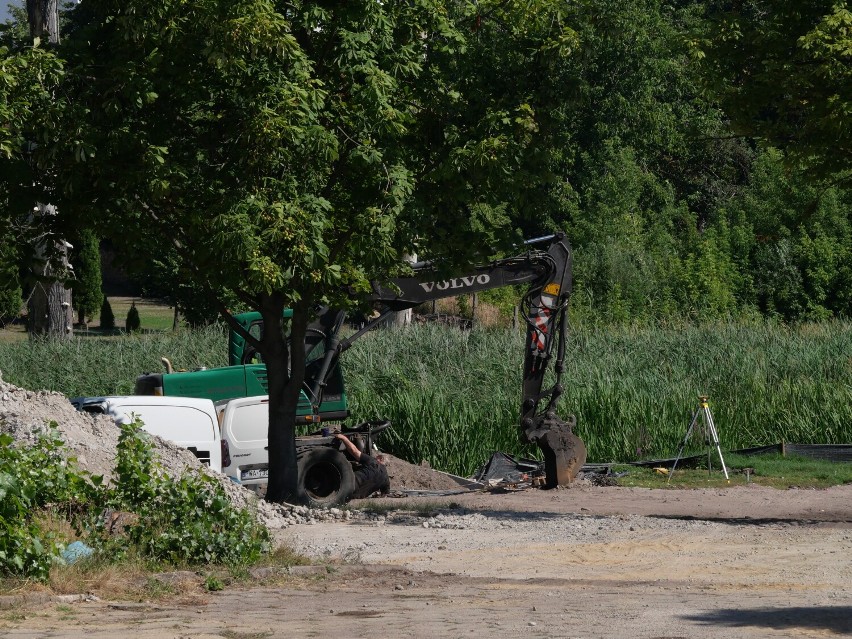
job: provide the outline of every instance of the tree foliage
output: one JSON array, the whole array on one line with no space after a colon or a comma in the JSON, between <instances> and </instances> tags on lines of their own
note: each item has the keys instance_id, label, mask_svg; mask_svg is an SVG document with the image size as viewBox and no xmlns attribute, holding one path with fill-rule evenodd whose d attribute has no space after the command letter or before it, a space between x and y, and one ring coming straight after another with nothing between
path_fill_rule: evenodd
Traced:
<instances>
[{"instance_id":1,"label":"tree foliage","mask_svg":"<svg viewBox=\"0 0 852 639\"><path fill-rule=\"evenodd\" d=\"M287 352L280 326L283 306L293 306L292 343L298 346L315 303L351 304L351 296L368 292L370 279L400 271L402 254L416 243L459 260L490 252L489 246L512 236L506 205L543 180L524 168L547 149L546 139L537 137L537 87L515 82L521 70L548 66L552 58L568 54L572 39L554 2L471 5L430 1L347 4L247 2L116 2L93 0L75 10L78 30L66 39L73 128L63 131L66 186L75 204L96 199L107 224L132 232L139 251L155 252L171 241L184 272L214 295L225 288L263 315L268 330L259 344L269 370L271 497L288 497L294 477L280 483L276 468L294 469L293 418L305 360L300 347Z\"/></svg>"},{"instance_id":2,"label":"tree foliage","mask_svg":"<svg viewBox=\"0 0 852 639\"><path fill-rule=\"evenodd\" d=\"M15 239L11 230L7 227L5 231L0 229L0 324L18 317L23 304L19 273L18 248L15 244Z\"/></svg>"},{"instance_id":3,"label":"tree foliage","mask_svg":"<svg viewBox=\"0 0 852 639\"><path fill-rule=\"evenodd\" d=\"M848 180L852 171L852 134L849 123L852 113L852 13L846 3L833 0L820 0L813 2L751 0L739 3L707 3L710 27L700 51L707 56L707 62L724 105L739 130L767 141L772 145L788 149L797 160L822 176L840 173Z\"/></svg>"},{"instance_id":4,"label":"tree foliage","mask_svg":"<svg viewBox=\"0 0 852 639\"><path fill-rule=\"evenodd\" d=\"M111 330L115 328L115 316L108 298L104 295L99 314L99 325L102 330Z\"/></svg>"},{"instance_id":5,"label":"tree foliage","mask_svg":"<svg viewBox=\"0 0 852 639\"><path fill-rule=\"evenodd\" d=\"M99 240L92 230L86 229L79 233L72 243L75 249L71 257L75 277L73 301L73 305L78 315L78 323L83 324L99 310L103 301L101 263Z\"/></svg>"},{"instance_id":6,"label":"tree foliage","mask_svg":"<svg viewBox=\"0 0 852 639\"><path fill-rule=\"evenodd\" d=\"M138 310L136 307L134 302L128 310L125 322L125 330L130 333L140 330L141 326L141 321Z\"/></svg>"}]
</instances>

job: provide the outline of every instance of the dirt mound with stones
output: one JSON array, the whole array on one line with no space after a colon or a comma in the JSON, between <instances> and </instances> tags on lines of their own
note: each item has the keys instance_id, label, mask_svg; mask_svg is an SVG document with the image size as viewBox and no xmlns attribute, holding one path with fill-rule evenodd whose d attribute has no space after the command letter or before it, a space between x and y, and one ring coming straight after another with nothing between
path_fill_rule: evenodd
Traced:
<instances>
[{"instance_id":1,"label":"dirt mound with stones","mask_svg":"<svg viewBox=\"0 0 852 639\"><path fill-rule=\"evenodd\" d=\"M110 478L114 465L120 430L109 416L78 412L63 394L50 391L30 391L5 382L0 377L0 432L6 433L22 444L35 444L40 436L49 431L51 424L55 424L70 456L76 457L79 468L95 475L103 475L105 480ZM200 468L201 464L191 452L166 440L154 436L154 444L158 458L167 473L172 476L178 476L190 469Z\"/></svg>"},{"instance_id":2,"label":"dirt mound with stones","mask_svg":"<svg viewBox=\"0 0 852 639\"><path fill-rule=\"evenodd\" d=\"M19 444L32 445L55 424L70 457L75 457L81 470L110 479L114 466L120 430L108 416L77 411L63 394L50 391L31 391L3 381L0 375L0 433L10 434ZM176 477L192 470L204 472L218 480L235 506L253 508L260 522L272 528L337 519L348 519L352 516L348 511L339 509L311 510L304 507L270 503L258 499L254 493L232 482L222 474L209 471L191 452L159 437L153 437L155 453L165 472L170 476ZM425 466L412 464L393 456L385 454L392 490L427 491L455 490L460 485L448 475Z\"/></svg>"},{"instance_id":3,"label":"dirt mound with stones","mask_svg":"<svg viewBox=\"0 0 852 639\"><path fill-rule=\"evenodd\" d=\"M400 490L405 491L445 491L459 489L463 487L448 474L435 470L424 464L416 465L386 453L382 453L385 459L385 464L389 477L392 491Z\"/></svg>"}]
</instances>

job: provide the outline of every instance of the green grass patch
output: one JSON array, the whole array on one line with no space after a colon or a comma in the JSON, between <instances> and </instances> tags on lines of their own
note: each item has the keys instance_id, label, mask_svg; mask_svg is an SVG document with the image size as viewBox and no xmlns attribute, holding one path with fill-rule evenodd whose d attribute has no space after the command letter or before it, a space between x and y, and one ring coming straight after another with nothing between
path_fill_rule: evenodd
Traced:
<instances>
[{"instance_id":1,"label":"green grass patch","mask_svg":"<svg viewBox=\"0 0 852 639\"><path fill-rule=\"evenodd\" d=\"M164 370L161 357L167 356L178 370L227 365L227 340L225 331L219 326L195 330L186 329L150 334L121 335L116 337L91 337L77 336L67 341L43 340L28 340L0 343L0 370L5 381L33 390L54 390L71 396L87 396L132 394L136 377L144 372L159 372Z\"/></svg>"},{"instance_id":2,"label":"green grass patch","mask_svg":"<svg viewBox=\"0 0 852 639\"><path fill-rule=\"evenodd\" d=\"M110 297L109 299L115 318L116 326L122 330L125 326L126 317L131 305L135 304L140 318L141 330L146 332L157 331L167 331L172 329L174 325L174 308L157 300L127 297Z\"/></svg>"},{"instance_id":3,"label":"green grass patch","mask_svg":"<svg viewBox=\"0 0 852 639\"><path fill-rule=\"evenodd\" d=\"M120 337L125 335L125 323L130 306L135 304L140 317L140 332L145 333L171 331L174 327L174 308L157 299L125 297L108 297L115 319L115 329L105 330L100 328L99 314L95 313L90 324L84 326L75 325L74 336L78 338L89 338ZM0 343L26 341L29 337L24 324L8 324L0 329ZM73 320L76 322L76 313Z\"/></svg>"},{"instance_id":4,"label":"green grass patch","mask_svg":"<svg viewBox=\"0 0 852 639\"><path fill-rule=\"evenodd\" d=\"M725 479L718 457L714 452L711 456L711 469L707 468L706 460L702 460L698 465L687 467L678 466L669 481L669 473L657 469L631 466L614 466L613 473L626 473L618 478L618 485L626 487L657 488L720 488L752 484L780 489L797 488L809 488L818 489L852 483L852 464L824 461L792 456L768 455L746 456L723 452L730 480Z\"/></svg>"}]
</instances>

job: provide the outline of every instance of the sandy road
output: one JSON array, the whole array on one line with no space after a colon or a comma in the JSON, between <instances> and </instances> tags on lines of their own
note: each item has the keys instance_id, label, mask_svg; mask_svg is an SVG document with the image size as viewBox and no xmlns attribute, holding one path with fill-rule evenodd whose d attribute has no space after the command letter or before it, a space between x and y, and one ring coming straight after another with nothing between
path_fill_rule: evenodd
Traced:
<instances>
[{"instance_id":1,"label":"sandy road","mask_svg":"<svg viewBox=\"0 0 852 639\"><path fill-rule=\"evenodd\" d=\"M212 594L201 593L170 605L86 603L62 607L47 605L28 611L26 619L0 615L0 637L261 637L265 636L428 637L503 636L661 639L679 637L852 637L852 485L825 491L781 491L740 487L722 491L642 491L607 488L452 497L463 508L437 509L450 500L438 499L434 512L410 512L362 521L296 526L278 532L279 539L326 561L360 561L315 578L294 578L283 587L234 589Z\"/></svg>"}]
</instances>

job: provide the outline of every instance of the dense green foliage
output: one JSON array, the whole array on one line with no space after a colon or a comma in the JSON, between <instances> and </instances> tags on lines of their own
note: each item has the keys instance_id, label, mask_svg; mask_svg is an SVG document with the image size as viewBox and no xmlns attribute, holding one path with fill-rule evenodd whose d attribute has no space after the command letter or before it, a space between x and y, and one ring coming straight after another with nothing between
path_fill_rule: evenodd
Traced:
<instances>
[{"instance_id":1,"label":"dense green foliage","mask_svg":"<svg viewBox=\"0 0 852 639\"><path fill-rule=\"evenodd\" d=\"M11 436L0 433L0 573L45 579L57 555L63 548L62 540L42 529L34 517L45 507L59 505L69 507L90 501L96 493L95 483L77 473L73 463L65 463L62 453L63 444L56 431L52 429L30 447L14 447Z\"/></svg>"},{"instance_id":2,"label":"dense green foliage","mask_svg":"<svg viewBox=\"0 0 852 639\"><path fill-rule=\"evenodd\" d=\"M255 562L268 548L269 538L268 531L259 525L251 512L246 509L238 510L232 505L222 487L209 477L189 473L175 479L164 475L155 460L148 435L141 428L141 422L122 425L117 452L114 486L106 492L105 501L108 507L137 514L136 520L124 527L125 538L102 538L101 543L114 555L120 555L132 549L149 559L170 564L204 563L243 564Z\"/></svg>"},{"instance_id":3,"label":"dense green foliage","mask_svg":"<svg viewBox=\"0 0 852 639\"><path fill-rule=\"evenodd\" d=\"M71 262L74 267L73 306L78 316L78 322L83 325L99 311L103 302L101 264L99 240L92 230L85 229L73 240L74 250L70 258Z\"/></svg>"},{"instance_id":4,"label":"dense green foliage","mask_svg":"<svg viewBox=\"0 0 852 639\"><path fill-rule=\"evenodd\" d=\"M40 178L40 171L31 153L38 144L46 142L59 121L62 106L55 101L55 93L62 76L62 63L52 52L22 44L15 36L26 32L20 29L7 32L0 28L0 299L0 316L17 316L21 304L15 309L15 297L20 294L18 274L30 265L34 247L39 241L49 248L53 243L44 241L56 233L59 220L52 217L40 219L37 224L32 221L33 206L38 201L49 201L45 196L48 189Z\"/></svg>"},{"instance_id":5,"label":"dense green foliage","mask_svg":"<svg viewBox=\"0 0 852 639\"><path fill-rule=\"evenodd\" d=\"M716 324L667 328L628 328L578 329L571 338L563 381L567 389L560 403L561 412L577 414L579 434L587 444L590 461L624 461L673 456L683 437L700 393L708 393L723 446L728 449L788 441L803 443L847 443L852 440L852 328L847 324L807 325L797 329L757 322L752 325ZM519 410L522 337L509 331L454 331L430 325L402 331L376 331L355 344L343 359L350 399L359 418L389 417L395 427L386 442L392 451L411 461L428 460L434 467L468 474L494 450L535 455L536 449L520 447L517 428Z\"/></svg>"},{"instance_id":6,"label":"dense green foliage","mask_svg":"<svg viewBox=\"0 0 852 639\"><path fill-rule=\"evenodd\" d=\"M34 446L13 446L11 436L0 434L0 574L44 580L68 540L42 529L37 518L47 509L71 524L79 537L107 561L119 561L130 554L158 564L177 565L210 563L245 564L256 561L268 548L268 531L259 525L250 510L234 508L220 485L199 473L188 473L176 480L165 476L156 460L149 437L137 422L123 426L117 450L114 485L104 485L100 479L79 470L74 459L68 460L63 442L55 430L43 435ZM121 531L106 531L105 509L134 513Z\"/></svg>"},{"instance_id":7,"label":"dense green foliage","mask_svg":"<svg viewBox=\"0 0 852 639\"><path fill-rule=\"evenodd\" d=\"M852 14L847 3L834 0L811 0L805 3L795 0L751 0L739 3L711 1L706 3L709 25L700 46L700 55L707 55L705 67L721 101L737 130L789 149L793 158L810 170L825 176L838 175L848 181L852 176L852 134L849 127L852 103Z\"/></svg>"},{"instance_id":8,"label":"dense green foliage","mask_svg":"<svg viewBox=\"0 0 852 639\"><path fill-rule=\"evenodd\" d=\"M849 443L852 439L852 330L848 323L832 322L791 327L758 321L752 324L713 323L664 327L626 327L582 326L571 333L564 380L566 391L560 403L561 413L575 413L592 461L627 461L675 455L700 392L708 394L725 449L790 441L800 443ZM354 343L341 360L355 419L391 418L394 428L381 442L397 455L416 462L424 458L439 469L469 473L495 450L536 455L535 447L521 447L517 430L523 348L521 335L508 329L464 331L431 325L372 332ZM135 376L144 371L162 370L158 357L169 356L177 368L225 365L223 332L212 327L202 331L114 339L82 338L68 345L48 342L0 344L4 378L27 388L48 388L72 395L122 394L132 392Z\"/></svg>"},{"instance_id":9,"label":"dense green foliage","mask_svg":"<svg viewBox=\"0 0 852 639\"><path fill-rule=\"evenodd\" d=\"M81 66L94 53L93 82L65 87L70 103L54 100L51 88L63 76L54 53L27 47L26 29L12 28L3 37L0 121L4 167L0 197L30 182L35 159L16 153L38 126L68 120L68 157L85 163L67 210L77 215L89 197L100 197L96 218L109 211L102 198L130 197L112 225L121 237L136 222L151 248L125 258L145 271L150 290L166 291L192 324L208 322L220 308L209 293L219 290L228 308L238 308L237 295L222 293L221 284L251 294L247 281L278 282L286 292L355 285L380 272L416 233L427 251L462 256L509 237L516 226L528 234L563 227L577 250L575 306L596 320L614 321L689 317L776 316L792 321L850 316L849 131L850 10L834 2L654 3L643 0L585 0L575 3L463 3L408 5L352 5L338 11L310 2L283 11L273 3L217 5L92 3L72 11L62 56ZM180 236L195 237L192 259L168 249ZM215 272L224 254L244 260L242 267ZM62 149L44 147L43 163L64 158ZM243 187L244 175L265 176L261 188ZM354 237L349 254L339 254L343 235ZM109 73L96 47L110 46ZM243 50L253 51L250 60L238 62ZM199 52L196 42L217 43Z\"/></svg>"},{"instance_id":10,"label":"dense green foliage","mask_svg":"<svg viewBox=\"0 0 852 639\"><path fill-rule=\"evenodd\" d=\"M18 252L11 229L7 227L0 231L0 326L18 317L23 304L21 287L19 277Z\"/></svg>"},{"instance_id":11,"label":"dense green foliage","mask_svg":"<svg viewBox=\"0 0 852 639\"><path fill-rule=\"evenodd\" d=\"M501 25L529 24L526 28L470 35L473 6L436 0L401 2L297 3L200 1L92 0L78 6L62 53L66 62L69 114L51 144L36 153L58 172L73 217L84 208L122 238L133 231L135 252L142 260L166 251L177 260L179 277L204 287L227 316L224 289L263 314L267 329L260 340L247 338L267 360L270 402L270 500L296 498L294 421L304 368L303 334L315 304L367 293L369 279L400 269L400 251L410 249L417 236L455 257L482 248L482 239L506 238L505 197L534 186L533 173L521 174L525 149L533 147L534 109L530 95L509 85L485 94L466 72L513 59L516 67L538 66L544 52L559 56L567 45L556 2L538 2L532 9L511 3L497 6ZM278 327L285 304L293 309L291 350ZM464 112L470 121L457 128L447 115ZM498 44L501 56L480 54ZM440 238L419 231L449 230Z\"/></svg>"},{"instance_id":12,"label":"dense green foliage","mask_svg":"<svg viewBox=\"0 0 852 639\"><path fill-rule=\"evenodd\" d=\"M100 309L99 318L99 325L102 330L111 330L115 328L115 316L108 298L104 296Z\"/></svg>"}]
</instances>

